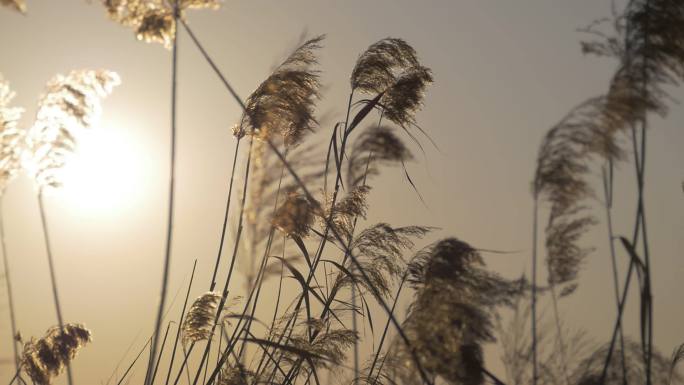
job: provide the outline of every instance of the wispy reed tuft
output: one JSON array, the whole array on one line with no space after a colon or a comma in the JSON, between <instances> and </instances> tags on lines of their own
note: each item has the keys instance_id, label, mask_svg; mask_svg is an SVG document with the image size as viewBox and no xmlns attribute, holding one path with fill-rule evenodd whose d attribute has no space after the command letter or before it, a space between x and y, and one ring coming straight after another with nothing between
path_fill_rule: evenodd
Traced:
<instances>
[{"instance_id":1,"label":"wispy reed tuft","mask_svg":"<svg viewBox=\"0 0 684 385\"><path fill-rule=\"evenodd\" d=\"M32 339L25 343L21 363L24 370L31 379L38 385L49 385L55 377L62 373L68 364L73 360L80 349L87 343L91 341L91 332L80 324L66 324L61 328L56 326L49 329L43 337L39 339Z\"/></svg>"},{"instance_id":2,"label":"wispy reed tuft","mask_svg":"<svg viewBox=\"0 0 684 385\"><path fill-rule=\"evenodd\" d=\"M237 132L244 132L257 138L267 139L277 134L283 139L286 146L290 146L300 143L307 132L312 132L317 125L315 117L315 103L318 99L320 86L318 72L314 67L317 63L316 51L321 48L321 43L325 36L321 35L306 41L302 44L281 64L270 75L247 99L246 108L241 119L239 128Z\"/></svg>"},{"instance_id":3,"label":"wispy reed tuft","mask_svg":"<svg viewBox=\"0 0 684 385\"><path fill-rule=\"evenodd\" d=\"M295 191L289 191L283 203L279 206L274 215L272 222L273 226L285 234L291 236L296 236L300 238L307 236L314 219L314 211L318 205L314 202L310 202L306 196Z\"/></svg>"},{"instance_id":4,"label":"wispy reed tuft","mask_svg":"<svg viewBox=\"0 0 684 385\"><path fill-rule=\"evenodd\" d=\"M493 323L497 316L496 308L500 306L510 306L515 298L521 295L526 289L524 281L510 281L484 269L484 260L477 251L465 242L449 237L417 253L408 268L408 280L416 290L415 300L411 305L408 316L403 326L412 346L408 346L401 340L394 340L391 351L395 356L397 374L404 383L415 383L418 379L414 361L410 354L411 348L415 351L424 369L432 375L439 376L451 384L482 384L484 380L482 343L495 341Z\"/></svg>"},{"instance_id":5,"label":"wispy reed tuft","mask_svg":"<svg viewBox=\"0 0 684 385\"><path fill-rule=\"evenodd\" d=\"M214 326L214 322L216 317L217 308L221 300L221 295L213 292L208 292L197 298L193 303L187 314L182 326L183 338L183 342L196 342L202 340L208 340L212 338L212 330Z\"/></svg>"},{"instance_id":6,"label":"wispy reed tuft","mask_svg":"<svg viewBox=\"0 0 684 385\"><path fill-rule=\"evenodd\" d=\"M17 174L21 168L21 161L24 145L25 131L18 127L18 122L24 110L21 108L9 106L16 94L10 88L8 82L4 80L0 73L0 195L3 194L8 185Z\"/></svg>"},{"instance_id":7,"label":"wispy reed tuft","mask_svg":"<svg viewBox=\"0 0 684 385\"><path fill-rule=\"evenodd\" d=\"M403 40L394 38L386 38L370 46L358 59L351 76L351 86L353 91L357 90L364 93L382 95L379 104L383 109L386 117L391 121L405 128L416 125L415 114L422 106L425 92L428 85L433 82L433 77L430 69L421 65L414 49Z\"/></svg>"},{"instance_id":8,"label":"wispy reed tuft","mask_svg":"<svg viewBox=\"0 0 684 385\"><path fill-rule=\"evenodd\" d=\"M26 139L28 149L25 161L25 166L35 181L39 188L53 187L59 187L62 182L60 173L77 146L79 132L90 127L99 115L101 111L101 99L110 94L113 88L120 83L120 78L116 73L105 70L77 70L65 75L57 75L47 83L45 94L41 97L35 123L28 131Z\"/></svg>"},{"instance_id":9,"label":"wispy reed tuft","mask_svg":"<svg viewBox=\"0 0 684 385\"><path fill-rule=\"evenodd\" d=\"M169 50L173 42L176 27L173 5L176 0L167 1L163 0L101 0L110 18L118 23L133 29L138 39L149 43L154 42L163 44ZM218 9L221 4L221 0L179 0L178 5L181 19L186 9Z\"/></svg>"}]
</instances>

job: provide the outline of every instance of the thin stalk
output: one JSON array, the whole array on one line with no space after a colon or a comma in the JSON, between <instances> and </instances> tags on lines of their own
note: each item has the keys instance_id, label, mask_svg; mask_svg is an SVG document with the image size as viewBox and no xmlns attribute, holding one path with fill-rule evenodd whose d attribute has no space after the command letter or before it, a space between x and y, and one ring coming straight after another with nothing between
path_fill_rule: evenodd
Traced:
<instances>
[{"instance_id":1,"label":"thin stalk","mask_svg":"<svg viewBox=\"0 0 684 385\"><path fill-rule=\"evenodd\" d=\"M192 30L182 18L179 20L195 45L200 51L202 55L234 99L244 112L246 107L242 99L228 81L215 63L209 55ZM236 168L239 145L242 137L238 137L237 139L230 179L228 196L226 205L219 249L210 286L210 291L214 290L216 283L216 278L222 252L227 226L229 215L229 210L231 203L234 175Z\"/></svg>"},{"instance_id":2,"label":"thin stalk","mask_svg":"<svg viewBox=\"0 0 684 385\"><path fill-rule=\"evenodd\" d=\"M352 318L352 330L358 334L357 314L356 309L356 285L352 283L351 290ZM359 349L358 338L354 340L353 353L354 375L353 384L357 384L359 376Z\"/></svg>"},{"instance_id":3,"label":"thin stalk","mask_svg":"<svg viewBox=\"0 0 684 385\"><path fill-rule=\"evenodd\" d=\"M163 338L162 343L160 350L160 353L157 359L156 365L155 365L151 380L150 381L151 384L154 384L154 380L155 380L159 365L161 361L162 355L168 335L170 328L172 322L169 322Z\"/></svg>"},{"instance_id":4,"label":"thin stalk","mask_svg":"<svg viewBox=\"0 0 684 385\"><path fill-rule=\"evenodd\" d=\"M229 269L223 290L221 300L219 304L211 332L213 336L228 295L228 289L234 269L235 262L237 258L238 250L243 229L243 223L247 191L248 189L249 175L251 166L253 142L253 138L250 138L250 144L248 154L244 181L243 186L243 191L235 243ZM193 385L197 384L202 366L207 359L211 346L211 341L208 341L200 362L200 368L196 374L193 382Z\"/></svg>"},{"instance_id":5,"label":"thin stalk","mask_svg":"<svg viewBox=\"0 0 684 385\"><path fill-rule=\"evenodd\" d=\"M558 307L558 300L554 285L551 285L550 288L552 300L556 330L557 339L561 356L563 374L566 381L566 385L570 385L570 381L568 373L567 364L567 360L566 349L564 341L562 335L562 330L560 321L560 317Z\"/></svg>"},{"instance_id":6,"label":"thin stalk","mask_svg":"<svg viewBox=\"0 0 684 385\"><path fill-rule=\"evenodd\" d=\"M174 345L165 382L165 385L168 385L174 362L178 344L182 328L184 316L189 298L189 296L193 281L197 263L197 260L195 260L193 266L192 272L190 278L183 307L180 316L178 323L178 327L175 338Z\"/></svg>"},{"instance_id":7,"label":"thin stalk","mask_svg":"<svg viewBox=\"0 0 684 385\"><path fill-rule=\"evenodd\" d=\"M237 93L227 80L218 67L212 59L199 41L196 37L192 30L181 17L180 21L182 25L190 37L193 42L200 51L203 56L207 62L212 68L223 84L232 96L237 103L239 104L243 111L247 108L246 107L241 97Z\"/></svg>"},{"instance_id":8,"label":"thin stalk","mask_svg":"<svg viewBox=\"0 0 684 385\"><path fill-rule=\"evenodd\" d=\"M233 188L234 178L241 139L241 137L238 137L236 143L229 185L227 200L224 215L219 246L209 291L214 291L216 284L216 278L222 254L228 222Z\"/></svg>"},{"instance_id":9,"label":"thin stalk","mask_svg":"<svg viewBox=\"0 0 684 385\"><path fill-rule=\"evenodd\" d=\"M390 319L388 318L381 337L377 350L376 354L375 354L371 365L367 375L369 379L372 378L372 374L378 359L380 355L389 329L390 323ZM407 275L408 274L404 274L401 280L399 287L395 296L391 311L394 313L397 304L400 297L401 292L406 281ZM381 369L379 369L378 374L375 379L371 383L371 385L375 384L381 373Z\"/></svg>"},{"instance_id":10,"label":"thin stalk","mask_svg":"<svg viewBox=\"0 0 684 385\"><path fill-rule=\"evenodd\" d=\"M167 229L164 262L160 298L154 330L154 335L152 340L149 360L147 370L145 385L152 385L149 381L153 368L153 364L156 358L159 335L162 320L162 316L165 305L171 257L173 226L174 202L175 189L176 137L177 93L178 57L178 28L174 28L174 34L172 52L171 106L171 132L169 188ZM174 22L176 26L179 19L179 0L174 0Z\"/></svg>"},{"instance_id":11,"label":"thin stalk","mask_svg":"<svg viewBox=\"0 0 684 385\"><path fill-rule=\"evenodd\" d=\"M128 367L124 373L121 378L117 383L117 385L121 385L124 380L128 374L132 369L142 354L150 343L151 342L151 338L147 340L147 341L135 358Z\"/></svg>"},{"instance_id":12,"label":"thin stalk","mask_svg":"<svg viewBox=\"0 0 684 385\"><path fill-rule=\"evenodd\" d=\"M533 234L532 257L532 272L531 305L531 330L532 338L533 372L533 384L536 385L538 376L537 344L536 305L537 272L537 247L538 239L537 241L538 231L538 199L535 195L533 210Z\"/></svg>"},{"instance_id":13,"label":"thin stalk","mask_svg":"<svg viewBox=\"0 0 684 385\"><path fill-rule=\"evenodd\" d=\"M636 263L636 259L630 255L630 263L628 269L621 300L619 303L618 314L612 334L611 340L606 358L599 383L601 384L605 383L607 373L619 329L621 325L623 313L627 298L633 270Z\"/></svg>"},{"instance_id":14,"label":"thin stalk","mask_svg":"<svg viewBox=\"0 0 684 385\"><path fill-rule=\"evenodd\" d=\"M17 333L14 303L11 284L9 264L5 240L3 213L2 207L3 201L1 196L0 199L0 243L2 248L4 272L5 272L5 279L6 283L10 317L12 336L12 343L14 358L15 370L19 370L20 365L19 354L17 344Z\"/></svg>"},{"instance_id":15,"label":"thin stalk","mask_svg":"<svg viewBox=\"0 0 684 385\"><path fill-rule=\"evenodd\" d=\"M58 323L61 331L63 329L64 325L56 280L56 276L52 251L44 205L43 198L43 191L41 187L38 193L38 200L42 226L47 254L53 297ZM73 377L69 363L67 361L66 365L67 373L67 377L69 385L73 385Z\"/></svg>"},{"instance_id":16,"label":"thin stalk","mask_svg":"<svg viewBox=\"0 0 684 385\"><path fill-rule=\"evenodd\" d=\"M619 281L617 265L617 260L614 243L615 236L613 231L612 218L613 188L613 177L614 167L612 159L608 159L608 169L605 167L602 168L602 177L604 189L604 206L606 217L606 221L608 236L608 240L611 259L616 307L619 311L620 296L619 291ZM620 323L619 333L621 352L621 365L623 380L623 385L627 385L627 374L623 328Z\"/></svg>"}]
</instances>

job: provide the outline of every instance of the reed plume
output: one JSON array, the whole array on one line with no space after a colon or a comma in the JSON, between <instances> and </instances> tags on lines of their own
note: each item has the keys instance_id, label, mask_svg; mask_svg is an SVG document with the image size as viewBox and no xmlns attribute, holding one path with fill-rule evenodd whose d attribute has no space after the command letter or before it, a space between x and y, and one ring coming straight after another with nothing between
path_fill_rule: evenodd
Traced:
<instances>
[{"instance_id":1,"label":"reed plume","mask_svg":"<svg viewBox=\"0 0 684 385\"><path fill-rule=\"evenodd\" d=\"M0 5L6 6L12 8L17 11L21 13L26 13L27 8L26 6L26 2L23 0L0 0Z\"/></svg>"},{"instance_id":2,"label":"reed plume","mask_svg":"<svg viewBox=\"0 0 684 385\"><path fill-rule=\"evenodd\" d=\"M455 238L449 238L438 242L416 254L408 268L408 280L415 288L416 294L403 327L411 343L410 347L400 340L395 340L389 351L395 355L397 374L404 384L419 383L415 368L415 363L409 354L411 349L415 351L424 369L433 376L438 376L451 384L483 384L484 378L482 343L495 341L493 323L497 316L496 309L501 306L511 306L514 299L524 293L526 286L523 280L510 281L486 270L481 255L468 244Z\"/></svg>"},{"instance_id":3,"label":"reed plume","mask_svg":"<svg viewBox=\"0 0 684 385\"><path fill-rule=\"evenodd\" d=\"M317 63L316 50L320 49L324 35L306 41L302 44L262 82L258 88L248 97L245 110L240 121L239 127L236 131L240 136L242 132L260 139L269 139L276 134L280 136L288 147L300 143L307 132L312 132L317 125L314 115L316 102L320 96L319 91L320 87L318 71L313 68Z\"/></svg>"},{"instance_id":4,"label":"reed plume","mask_svg":"<svg viewBox=\"0 0 684 385\"><path fill-rule=\"evenodd\" d=\"M353 143L350 152L347 163L347 185L353 187L359 186L369 178L380 174L377 165L403 165L408 161L412 160L413 156L411 152L400 138L391 127L383 125L381 126L371 126L363 130Z\"/></svg>"},{"instance_id":5,"label":"reed plume","mask_svg":"<svg viewBox=\"0 0 684 385\"><path fill-rule=\"evenodd\" d=\"M582 361L596 348L585 330L569 328L562 322L560 326L564 339L564 343L559 343L557 326L554 319L548 319L543 312L538 316L540 324L537 334L537 341L539 357L539 370L537 382L543 385L573 384L570 378L570 372L576 369ZM532 383L532 340L529 327L530 319L530 300L526 297L520 297L515 299L513 306L513 314L509 317L506 326L501 321L497 321L497 331L502 361L506 369L507 384L514 385L526 385Z\"/></svg>"},{"instance_id":6,"label":"reed plume","mask_svg":"<svg viewBox=\"0 0 684 385\"><path fill-rule=\"evenodd\" d=\"M18 127L18 122L24 110L21 108L10 106L15 94L10 88L8 82L4 80L0 73L0 195L2 195L9 184L14 178L22 167L21 161L24 148L25 131Z\"/></svg>"},{"instance_id":7,"label":"reed plume","mask_svg":"<svg viewBox=\"0 0 684 385\"><path fill-rule=\"evenodd\" d=\"M339 329L333 328L329 319L325 320L319 319L310 319L302 326L306 326L299 329L298 334L293 335L290 339L290 344L297 349L300 353L294 355L300 358L303 352L307 355L308 360L313 367L317 367L328 368L340 365L346 357L346 350L351 347L358 338L357 332L343 328ZM315 336L312 340L308 335L308 330L314 331Z\"/></svg>"},{"instance_id":8,"label":"reed plume","mask_svg":"<svg viewBox=\"0 0 684 385\"><path fill-rule=\"evenodd\" d=\"M401 126L405 129L411 126L416 126L415 113L422 107L425 91L428 85L433 82L433 77L430 69L421 65L414 49L402 39L392 38L386 38L373 44L364 52L360 56L352 72L350 81L352 90L374 95L381 95L378 105L382 107L385 115L389 120Z\"/></svg>"},{"instance_id":9,"label":"reed plume","mask_svg":"<svg viewBox=\"0 0 684 385\"><path fill-rule=\"evenodd\" d=\"M336 276L333 283L330 296L334 298L336 293L344 288L356 287L362 295L366 293L376 294L384 298L388 297L393 283L401 276L405 269L405 263L403 259L403 254L414 247L414 240L422 238L433 229L428 227L418 226L393 227L385 223L378 223L360 232L351 242L351 248L360 266L354 266L350 259L343 261L345 269L340 271ZM363 272L368 278L368 282L363 277Z\"/></svg>"},{"instance_id":10,"label":"reed plume","mask_svg":"<svg viewBox=\"0 0 684 385\"><path fill-rule=\"evenodd\" d=\"M116 73L104 70L75 70L66 75L57 75L47 83L45 94L40 99L35 122L27 133L26 140L28 149L25 166L35 181L39 189L60 187L62 183L60 172L76 150L79 132L90 127L99 115L101 111L101 99L110 94L113 88L120 83L120 78Z\"/></svg>"},{"instance_id":11,"label":"reed plume","mask_svg":"<svg viewBox=\"0 0 684 385\"><path fill-rule=\"evenodd\" d=\"M254 380L255 374L245 368L242 364L239 363L233 366L226 365L222 369L217 380L217 385L248 385L251 383L255 383Z\"/></svg>"},{"instance_id":12,"label":"reed plume","mask_svg":"<svg viewBox=\"0 0 684 385\"><path fill-rule=\"evenodd\" d=\"M314 217L313 213L318 205L317 202L312 202L305 196L295 191L289 191L284 201L276 211L273 218L272 223L274 227L283 233L289 236L295 236L301 238L308 236L310 227L313 223Z\"/></svg>"},{"instance_id":13,"label":"reed plume","mask_svg":"<svg viewBox=\"0 0 684 385\"><path fill-rule=\"evenodd\" d=\"M604 363L609 350L609 344L605 344L594 351L579 363L572 378L572 383L579 385L618 385L626 383L631 384L642 384L647 383L648 372L652 373L652 383L660 385L673 384L678 383L682 377L677 373L672 373L672 381L670 381L671 363L667 358L655 351L651 352L652 360L651 369L647 368L641 344L626 338L624 356L626 360L627 376L623 381L622 366L618 360L611 360L605 377L602 381L602 372L604 368Z\"/></svg>"},{"instance_id":14,"label":"reed plume","mask_svg":"<svg viewBox=\"0 0 684 385\"><path fill-rule=\"evenodd\" d=\"M202 340L208 340L212 338L212 332L216 315L217 308L221 299L221 295L213 292L209 292L202 295L195 300L191 306L182 325L183 339L184 343L191 342L193 343Z\"/></svg>"},{"instance_id":15,"label":"reed plume","mask_svg":"<svg viewBox=\"0 0 684 385\"><path fill-rule=\"evenodd\" d=\"M81 324L66 324L62 327L51 327L41 339L32 339L25 343L21 363L24 370L34 383L41 385L47 385L51 384L53 379L63 372L69 363L74 359L78 352L86 343L91 342L91 332Z\"/></svg>"},{"instance_id":16,"label":"reed plume","mask_svg":"<svg viewBox=\"0 0 684 385\"><path fill-rule=\"evenodd\" d=\"M171 2L162 0L101 0L111 20L134 30L137 39L149 43L162 43L167 49L171 48L177 26L174 17L174 10ZM221 0L178 0L178 7L179 17L184 18L186 9L218 9L221 4Z\"/></svg>"}]
</instances>

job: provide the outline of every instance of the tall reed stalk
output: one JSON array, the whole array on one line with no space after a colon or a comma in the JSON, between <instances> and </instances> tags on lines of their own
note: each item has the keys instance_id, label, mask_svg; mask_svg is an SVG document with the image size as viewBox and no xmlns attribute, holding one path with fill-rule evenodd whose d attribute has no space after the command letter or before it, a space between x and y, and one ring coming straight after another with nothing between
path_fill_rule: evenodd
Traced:
<instances>
[{"instance_id":1,"label":"tall reed stalk","mask_svg":"<svg viewBox=\"0 0 684 385\"><path fill-rule=\"evenodd\" d=\"M62 314L62 309L60 303L53 256L44 205L44 198L43 189L41 188L37 195L42 226L50 275L53 298L58 324L61 330L64 326L64 322ZM67 360L66 364L67 376L69 385L73 385L73 376L71 370L70 364Z\"/></svg>"},{"instance_id":2,"label":"tall reed stalk","mask_svg":"<svg viewBox=\"0 0 684 385\"><path fill-rule=\"evenodd\" d=\"M175 0L173 4L174 31L172 51L171 105L170 162L168 212L165 253L163 267L161 290L160 297L154 329L154 333L150 349L150 354L146 376L145 385L151 385L150 381L157 353L157 349L159 336L166 299L168 280L171 258L174 211L175 180L176 162L176 128L177 106L177 85L178 63L178 28L177 28L179 17L179 0Z\"/></svg>"},{"instance_id":3,"label":"tall reed stalk","mask_svg":"<svg viewBox=\"0 0 684 385\"><path fill-rule=\"evenodd\" d=\"M3 206L3 199L0 195L0 244L2 248L4 273L6 284L9 308L10 321L12 336L12 344L14 359L15 371L19 371L20 363L19 354L17 344L19 343L18 338L16 322L16 315L14 305L14 299L12 291L11 277L7 251L5 240Z\"/></svg>"}]
</instances>

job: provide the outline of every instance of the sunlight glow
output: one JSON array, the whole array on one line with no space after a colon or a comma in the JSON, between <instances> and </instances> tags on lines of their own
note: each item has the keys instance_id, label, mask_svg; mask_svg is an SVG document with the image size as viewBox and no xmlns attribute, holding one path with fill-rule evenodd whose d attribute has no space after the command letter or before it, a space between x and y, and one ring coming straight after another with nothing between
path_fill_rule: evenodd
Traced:
<instances>
[{"instance_id":1,"label":"sunlight glow","mask_svg":"<svg viewBox=\"0 0 684 385\"><path fill-rule=\"evenodd\" d=\"M102 127L88 130L79 137L79 146L77 152L65 167L63 171L63 187L59 189L59 195L80 211L93 212L100 215L103 211L115 213L127 208L139 200L141 195L142 177L139 168L141 153L135 146L135 142L119 129Z\"/></svg>"}]
</instances>

